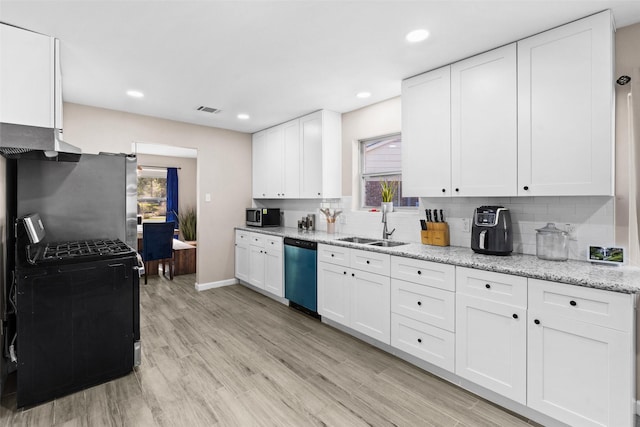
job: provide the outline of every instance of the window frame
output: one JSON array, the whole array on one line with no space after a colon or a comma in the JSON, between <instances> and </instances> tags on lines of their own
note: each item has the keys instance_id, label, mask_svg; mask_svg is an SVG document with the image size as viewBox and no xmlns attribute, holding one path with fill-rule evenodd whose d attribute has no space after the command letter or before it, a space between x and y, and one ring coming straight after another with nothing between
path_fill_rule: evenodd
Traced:
<instances>
[{"instance_id":1,"label":"window frame","mask_svg":"<svg viewBox=\"0 0 640 427\"><path fill-rule=\"evenodd\" d=\"M371 173L364 173L365 165L365 150L366 144L375 141L379 141L399 137L401 144L402 142L402 132L395 132L393 133L358 140L359 170L359 205L361 210L368 210L372 208L377 208L380 206L371 206L365 204L366 198L366 193L365 183L367 178L376 177L400 176L400 183L402 183L402 165L399 170ZM410 211L419 208L414 206L394 206L394 209ZM399 190L401 191L402 184L400 184ZM400 198L403 198L400 193Z\"/></svg>"},{"instance_id":2,"label":"window frame","mask_svg":"<svg viewBox=\"0 0 640 427\"><path fill-rule=\"evenodd\" d=\"M166 167L154 167L152 168L144 168L140 170L137 176L137 183L140 178L164 179L166 184ZM149 218L145 219L143 213L142 223L149 222L166 222L166 207L164 217L157 217ZM136 200L139 205L139 196L138 194ZM165 207L166 205L166 194L164 199Z\"/></svg>"}]
</instances>

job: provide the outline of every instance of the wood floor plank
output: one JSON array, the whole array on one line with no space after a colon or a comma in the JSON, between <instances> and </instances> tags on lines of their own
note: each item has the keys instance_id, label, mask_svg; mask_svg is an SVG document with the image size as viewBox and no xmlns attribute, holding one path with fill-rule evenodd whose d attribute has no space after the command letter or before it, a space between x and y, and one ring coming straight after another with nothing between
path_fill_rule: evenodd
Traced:
<instances>
[{"instance_id":1,"label":"wood floor plank","mask_svg":"<svg viewBox=\"0 0 640 427\"><path fill-rule=\"evenodd\" d=\"M184 275L171 281L161 276L150 277L148 285L141 286L141 309L142 365L125 377L23 411L15 409L15 394L3 395L0 408L0 426L119 426L144 427L185 426L190 427L241 426L514 426L527 425L524 420L368 344L245 287L236 285L199 292L194 289L195 275Z\"/></svg>"}]
</instances>

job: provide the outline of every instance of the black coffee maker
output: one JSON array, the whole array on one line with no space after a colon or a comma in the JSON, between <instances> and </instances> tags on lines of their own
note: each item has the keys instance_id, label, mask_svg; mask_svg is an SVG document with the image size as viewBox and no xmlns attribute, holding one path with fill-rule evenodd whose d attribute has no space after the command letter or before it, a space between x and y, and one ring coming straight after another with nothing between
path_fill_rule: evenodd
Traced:
<instances>
[{"instance_id":1,"label":"black coffee maker","mask_svg":"<svg viewBox=\"0 0 640 427\"><path fill-rule=\"evenodd\" d=\"M512 227L509 210L501 206L482 206L475 209L471 237L471 247L474 252L493 255L509 255L513 250Z\"/></svg>"}]
</instances>

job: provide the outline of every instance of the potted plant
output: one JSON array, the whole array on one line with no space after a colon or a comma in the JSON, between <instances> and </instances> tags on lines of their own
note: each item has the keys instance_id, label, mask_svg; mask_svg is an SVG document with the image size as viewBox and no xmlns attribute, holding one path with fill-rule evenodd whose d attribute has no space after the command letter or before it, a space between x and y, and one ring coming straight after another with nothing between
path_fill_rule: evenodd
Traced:
<instances>
[{"instance_id":1,"label":"potted plant","mask_svg":"<svg viewBox=\"0 0 640 427\"><path fill-rule=\"evenodd\" d=\"M382 207L382 210L386 212L393 212L393 199L397 190L398 185L398 181L389 181L385 180L381 182Z\"/></svg>"},{"instance_id":2,"label":"potted plant","mask_svg":"<svg viewBox=\"0 0 640 427\"><path fill-rule=\"evenodd\" d=\"M194 208L186 208L178 215L179 227L181 233L184 241L189 244L196 246L197 234L197 216L196 212Z\"/></svg>"}]
</instances>

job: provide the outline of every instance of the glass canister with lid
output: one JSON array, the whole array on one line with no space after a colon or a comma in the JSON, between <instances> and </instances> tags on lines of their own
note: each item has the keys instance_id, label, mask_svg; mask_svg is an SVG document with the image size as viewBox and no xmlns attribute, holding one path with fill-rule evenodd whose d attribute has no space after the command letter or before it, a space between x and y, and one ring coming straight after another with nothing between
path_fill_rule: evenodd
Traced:
<instances>
[{"instance_id":1,"label":"glass canister with lid","mask_svg":"<svg viewBox=\"0 0 640 427\"><path fill-rule=\"evenodd\" d=\"M568 259L568 233L557 228L554 223L547 223L547 225L541 229L537 229L536 242L536 254L538 258L546 260L559 261L564 261Z\"/></svg>"}]
</instances>

